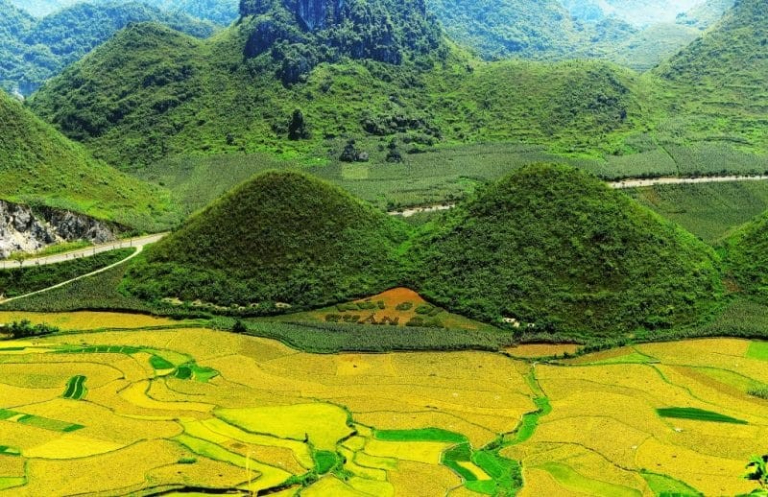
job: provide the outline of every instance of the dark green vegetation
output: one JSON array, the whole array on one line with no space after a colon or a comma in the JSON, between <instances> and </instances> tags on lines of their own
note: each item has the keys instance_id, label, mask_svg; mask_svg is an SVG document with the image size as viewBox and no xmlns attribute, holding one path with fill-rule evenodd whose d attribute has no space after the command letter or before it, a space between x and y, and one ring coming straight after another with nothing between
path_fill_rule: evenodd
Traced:
<instances>
[{"instance_id":1,"label":"dark green vegetation","mask_svg":"<svg viewBox=\"0 0 768 497\"><path fill-rule=\"evenodd\" d=\"M736 281L741 290L757 298L763 304L768 303L768 212L746 225L727 241L727 262L730 273Z\"/></svg>"},{"instance_id":2,"label":"dark green vegetation","mask_svg":"<svg viewBox=\"0 0 768 497\"><path fill-rule=\"evenodd\" d=\"M737 182L677 185L662 185L629 190L625 191L640 203L653 210L663 217L677 223L707 243L712 245L720 243L739 228L768 209L768 181L743 181Z\"/></svg>"},{"instance_id":3,"label":"dark green vegetation","mask_svg":"<svg viewBox=\"0 0 768 497\"><path fill-rule=\"evenodd\" d=\"M512 318L539 331L561 330L592 335L612 335L637 328L667 329L695 323L708 313L722 291L714 253L683 230L659 218L594 178L570 168L557 166L537 165L524 168L481 192L475 199L449 213L431 229L425 229L413 244L413 285L425 296L437 304L479 320L501 324L503 318Z\"/></svg>"},{"instance_id":4,"label":"dark green vegetation","mask_svg":"<svg viewBox=\"0 0 768 497\"><path fill-rule=\"evenodd\" d=\"M18 269L0 271L0 295L10 298L44 289L74 278L93 272L119 262L129 256L135 250L129 248L99 254L95 256L82 258L51 265L23 267Z\"/></svg>"},{"instance_id":5,"label":"dark green vegetation","mask_svg":"<svg viewBox=\"0 0 768 497\"><path fill-rule=\"evenodd\" d=\"M747 466L748 474L744 477L748 480L754 482L760 487L751 494L760 497L768 496L768 455L764 455L759 457L753 457Z\"/></svg>"},{"instance_id":6,"label":"dark green vegetation","mask_svg":"<svg viewBox=\"0 0 768 497\"><path fill-rule=\"evenodd\" d=\"M131 268L125 289L150 302L173 296L187 302L199 300L221 306L250 306L254 313L274 311L276 304L285 303L301 308L318 307L378 293L395 285L399 279L398 248L407 239L407 229L396 220L355 199L348 194L321 181L296 173L265 173L240 187L192 218L178 231L149 249L140 262Z\"/></svg>"},{"instance_id":7,"label":"dark green vegetation","mask_svg":"<svg viewBox=\"0 0 768 497\"><path fill-rule=\"evenodd\" d=\"M374 437L379 440L390 441L398 441L405 442L422 441L452 443L463 443L467 441L465 436L445 430L436 428L424 428L426 429L403 430L375 430Z\"/></svg>"},{"instance_id":8,"label":"dark green vegetation","mask_svg":"<svg viewBox=\"0 0 768 497\"><path fill-rule=\"evenodd\" d=\"M694 139L713 142L731 142L765 148L768 143L768 133L765 126L765 110L768 106L768 82L763 76L768 70L768 60L763 55L768 28L768 3L762 0L740 0L715 28L653 71L673 85L679 113L685 116L673 125L678 128L678 134Z\"/></svg>"},{"instance_id":9,"label":"dark green vegetation","mask_svg":"<svg viewBox=\"0 0 768 497\"><path fill-rule=\"evenodd\" d=\"M27 338L39 336L43 336L58 332L58 328L44 324L33 325L30 321L26 319L18 322L15 321L1 328L0 327L0 332L10 335L10 337L14 339Z\"/></svg>"},{"instance_id":10,"label":"dark green vegetation","mask_svg":"<svg viewBox=\"0 0 768 497\"><path fill-rule=\"evenodd\" d=\"M742 420L714 412L695 408L664 408L660 409L657 409L659 416L666 418L683 419L721 423L738 424L748 424L747 422Z\"/></svg>"},{"instance_id":11,"label":"dark green vegetation","mask_svg":"<svg viewBox=\"0 0 768 497\"><path fill-rule=\"evenodd\" d=\"M68 381L67 386L63 395L64 398L75 400L80 400L84 398L87 394L87 390L85 386L86 376L78 375L73 377Z\"/></svg>"},{"instance_id":12,"label":"dark green vegetation","mask_svg":"<svg viewBox=\"0 0 768 497\"><path fill-rule=\"evenodd\" d=\"M164 12L158 9L136 2L96 4L81 3L41 19L34 19L5 0L0 0L0 23L13 24L5 29L0 28L0 86L8 91L18 90L28 95L47 80L61 72L65 67L82 58L95 47L101 44L130 23L153 21L197 37L209 37L215 30L214 25L194 19L185 14Z\"/></svg>"},{"instance_id":13,"label":"dark green vegetation","mask_svg":"<svg viewBox=\"0 0 768 497\"><path fill-rule=\"evenodd\" d=\"M362 60L343 58L337 61L306 65L306 78L287 87L279 80L285 64L274 59L272 50L243 61L244 52L260 18L250 17L207 42L193 39L155 25L132 25L46 86L31 99L31 107L71 137L87 143L97 156L121 167L142 166L165 158L200 153L278 152L287 159L327 155L339 158L350 136L359 139L366 154L391 145L402 155L426 150L435 145L499 141L543 144L565 152L624 151L623 136L648 121L655 108L647 100L646 86L633 72L596 62L574 62L543 66L525 62L481 63L454 48L438 51L438 60L417 56L422 39L432 40L431 29L401 50L411 55L388 63L373 55ZM306 133L291 137L290 126L296 108L301 109ZM281 49L292 50L295 44L277 44ZM415 19L425 19L418 11L409 13ZM304 31L294 19L293 30Z\"/></svg>"},{"instance_id":14,"label":"dark green vegetation","mask_svg":"<svg viewBox=\"0 0 768 497\"><path fill-rule=\"evenodd\" d=\"M168 194L161 188L152 186L118 172L91 157L81 146L72 143L33 115L15 100L0 92L0 150L0 198L18 203L49 206L65 210L71 210L134 227L145 228L155 226L164 219L168 221L169 205Z\"/></svg>"}]
</instances>

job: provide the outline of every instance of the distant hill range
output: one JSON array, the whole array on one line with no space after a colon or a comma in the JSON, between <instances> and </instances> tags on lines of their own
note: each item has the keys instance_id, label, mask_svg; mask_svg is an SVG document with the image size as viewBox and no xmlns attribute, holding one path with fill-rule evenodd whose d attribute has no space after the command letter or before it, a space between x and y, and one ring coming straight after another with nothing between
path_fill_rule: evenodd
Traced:
<instances>
[{"instance_id":1,"label":"distant hill range","mask_svg":"<svg viewBox=\"0 0 768 497\"><path fill-rule=\"evenodd\" d=\"M130 23L151 21L160 23L196 37L208 37L218 29L212 22L202 21L180 12L168 12L136 2L95 4L79 3L39 19L14 6L6 0L0 0L0 86L8 91L17 91L27 96L50 78L60 73L63 68L80 59Z\"/></svg>"}]
</instances>

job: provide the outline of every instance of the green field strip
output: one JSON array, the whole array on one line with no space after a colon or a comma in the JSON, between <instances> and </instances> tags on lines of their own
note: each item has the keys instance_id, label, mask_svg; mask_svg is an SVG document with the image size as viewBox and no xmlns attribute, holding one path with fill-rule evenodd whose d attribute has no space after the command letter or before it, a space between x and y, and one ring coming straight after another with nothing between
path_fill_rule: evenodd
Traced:
<instances>
[{"instance_id":1,"label":"green field strip","mask_svg":"<svg viewBox=\"0 0 768 497\"><path fill-rule=\"evenodd\" d=\"M569 490L579 492L597 497L642 497L642 492L636 489L592 479L584 476L572 469L571 467L564 464L554 462L550 462L535 467L549 473L560 485Z\"/></svg>"},{"instance_id":2,"label":"green field strip","mask_svg":"<svg viewBox=\"0 0 768 497\"><path fill-rule=\"evenodd\" d=\"M665 475L643 471L639 473L646 481L651 489L657 497L699 497L705 495L681 481Z\"/></svg>"},{"instance_id":3,"label":"green field strip","mask_svg":"<svg viewBox=\"0 0 768 497\"><path fill-rule=\"evenodd\" d=\"M674 407L670 408L664 408L656 409L657 413L663 418L680 419L709 422L746 425L750 423L746 421L742 420L718 413L711 411L695 408Z\"/></svg>"},{"instance_id":4,"label":"green field strip","mask_svg":"<svg viewBox=\"0 0 768 497\"><path fill-rule=\"evenodd\" d=\"M751 342L746 355L747 358L756 359L764 361L768 361L768 341L754 341Z\"/></svg>"},{"instance_id":5,"label":"green field strip","mask_svg":"<svg viewBox=\"0 0 768 497\"><path fill-rule=\"evenodd\" d=\"M477 481L477 477L469 470L457 463L464 462L471 462L472 450L468 442L464 442L457 445L446 450L443 454L441 459L441 463L452 470L462 478L466 482L472 482Z\"/></svg>"},{"instance_id":6,"label":"green field strip","mask_svg":"<svg viewBox=\"0 0 768 497\"><path fill-rule=\"evenodd\" d=\"M75 400L80 400L85 397L87 391L85 387L86 376L78 375L73 377L68 381L66 389L63 396L65 398Z\"/></svg>"},{"instance_id":7,"label":"green field strip","mask_svg":"<svg viewBox=\"0 0 768 497\"><path fill-rule=\"evenodd\" d=\"M152 355L149 360L151 367L156 370L173 370L175 367L175 365L164 358L157 355Z\"/></svg>"},{"instance_id":8,"label":"green field strip","mask_svg":"<svg viewBox=\"0 0 768 497\"><path fill-rule=\"evenodd\" d=\"M9 420L18 417L15 422L26 425L53 431L67 433L82 429L84 426L63 421L31 415L5 409L0 409L0 420Z\"/></svg>"},{"instance_id":9,"label":"green field strip","mask_svg":"<svg viewBox=\"0 0 768 497\"><path fill-rule=\"evenodd\" d=\"M0 445L0 455L11 456L19 456L21 455L21 451L17 448L6 446Z\"/></svg>"},{"instance_id":10,"label":"green field strip","mask_svg":"<svg viewBox=\"0 0 768 497\"><path fill-rule=\"evenodd\" d=\"M25 477L0 477L0 490L7 490L19 487L26 485L27 482Z\"/></svg>"},{"instance_id":11,"label":"green field strip","mask_svg":"<svg viewBox=\"0 0 768 497\"><path fill-rule=\"evenodd\" d=\"M459 444L468 442L467 436L437 428L424 428L426 429L402 430L374 430L374 438L378 440L396 442L432 442L455 443Z\"/></svg>"}]
</instances>

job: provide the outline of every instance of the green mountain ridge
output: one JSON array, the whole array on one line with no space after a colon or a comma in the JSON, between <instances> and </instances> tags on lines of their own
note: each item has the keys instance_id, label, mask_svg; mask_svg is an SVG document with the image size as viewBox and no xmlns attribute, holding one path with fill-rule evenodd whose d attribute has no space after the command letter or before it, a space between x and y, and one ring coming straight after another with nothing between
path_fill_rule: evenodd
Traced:
<instances>
[{"instance_id":1,"label":"green mountain ridge","mask_svg":"<svg viewBox=\"0 0 768 497\"><path fill-rule=\"evenodd\" d=\"M513 319L525 326L532 323L540 331L562 331L607 336L640 328L663 329L693 324L707 313L722 291L714 252L681 228L668 222L591 176L568 167L544 165L526 166L480 192L474 200L461 205L430 226L414 241L411 257L414 261L413 285L426 297L453 311L488 322L501 323L504 318Z\"/></svg>"},{"instance_id":2,"label":"green mountain ridge","mask_svg":"<svg viewBox=\"0 0 768 497\"><path fill-rule=\"evenodd\" d=\"M169 217L169 194L164 189L144 183L117 171L93 158L79 145L72 143L23 107L21 103L0 92L0 127L3 131L0 137L0 198L17 203L46 206L74 211L140 229L154 229L163 218Z\"/></svg>"},{"instance_id":3,"label":"green mountain ridge","mask_svg":"<svg viewBox=\"0 0 768 497\"><path fill-rule=\"evenodd\" d=\"M441 61L428 58L405 59L401 64L343 58L336 63L320 63L298 84L284 86L279 77L285 66L268 52L254 58L243 56L256 21L249 18L207 41L198 41L151 24L133 25L50 82L29 100L31 108L72 138L85 142L97 156L122 168L135 167L184 153L233 153L255 151L281 151L284 156L301 155L324 156L328 141L350 138L395 141L425 147L439 143L470 143L478 141L514 141L543 144L573 151L615 150L621 138L645 121L654 110L638 77L629 70L598 62L568 62L550 65L524 62L481 63L449 44ZM288 140L290 119L296 109L301 109L309 135L300 140Z\"/></svg>"},{"instance_id":4,"label":"green mountain ridge","mask_svg":"<svg viewBox=\"0 0 768 497\"><path fill-rule=\"evenodd\" d=\"M197 20L185 14L164 12L137 2L93 4L80 3L40 19L34 19L5 0L0 0L0 18L4 18L0 27L0 60L0 86L9 91L18 89L24 94L29 94L47 80L61 72L63 68L78 60L126 26L135 22L155 21L192 35L203 38L211 35L217 29L213 24Z\"/></svg>"},{"instance_id":5,"label":"green mountain ridge","mask_svg":"<svg viewBox=\"0 0 768 497\"><path fill-rule=\"evenodd\" d=\"M224 306L262 304L266 310L274 309L273 303L286 303L299 308L317 307L378 293L394 286L399 279L398 247L408 237L405 224L354 198L338 188L302 174L269 172L245 183L190 219L177 231L148 250L145 259L130 270L125 286L128 291L145 299L156 301L170 296L189 302L198 300Z\"/></svg>"},{"instance_id":6,"label":"green mountain ridge","mask_svg":"<svg viewBox=\"0 0 768 497\"><path fill-rule=\"evenodd\" d=\"M768 108L768 81L764 76L768 70L768 59L764 56L765 46L768 41L768 3L761 0L738 0L725 17L702 37L653 71L670 83L676 92L678 113L689 117L676 123L682 133L708 141L727 141L761 147L768 146L768 133L765 126L765 113Z\"/></svg>"}]
</instances>

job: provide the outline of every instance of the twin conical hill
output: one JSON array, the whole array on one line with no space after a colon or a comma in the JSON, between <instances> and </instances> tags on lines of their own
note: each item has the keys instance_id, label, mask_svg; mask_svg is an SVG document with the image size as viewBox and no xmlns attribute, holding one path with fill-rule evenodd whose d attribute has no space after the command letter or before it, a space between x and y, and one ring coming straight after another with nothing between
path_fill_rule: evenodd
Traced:
<instances>
[{"instance_id":1,"label":"twin conical hill","mask_svg":"<svg viewBox=\"0 0 768 497\"><path fill-rule=\"evenodd\" d=\"M66 209L140 228L147 228L167 213L169 198L167 191L127 176L90 157L82 147L71 142L51 127L33 115L18 101L0 92L0 185L0 198L15 202L49 206Z\"/></svg>"},{"instance_id":2,"label":"twin conical hill","mask_svg":"<svg viewBox=\"0 0 768 497\"><path fill-rule=\"evenodd\" d=\"M596 179L572 168L547 165L536 165L522 169L482 192L476 199L456 209L431 230L421 235L414 243L412 256L415 262L414 285L428 298L452 310L487 321L532 324L538 330L565 330L607 335L637 328L665 328L692 323L721 291L712 251L686 232L667 222Z\"/></svg>"},{"instance_id":3,"label":"twin conical hill","mask_svg":"<svg viewBox=\"0 0 768 497\"><path fill-rule=\"evenodd\" d=\"M133 268L127 286L130 291L147 299L178 298L184 301L200 300L220 306L285 303L301 307L319 306L377 293L393 286L398 280L399 265L397 253L399 245L406 239L406 228L400 222L324 182L298 173L268 172L241 186L189 220L180 230L150 249L144 262Z\"/></svg>"}]
</instances>

